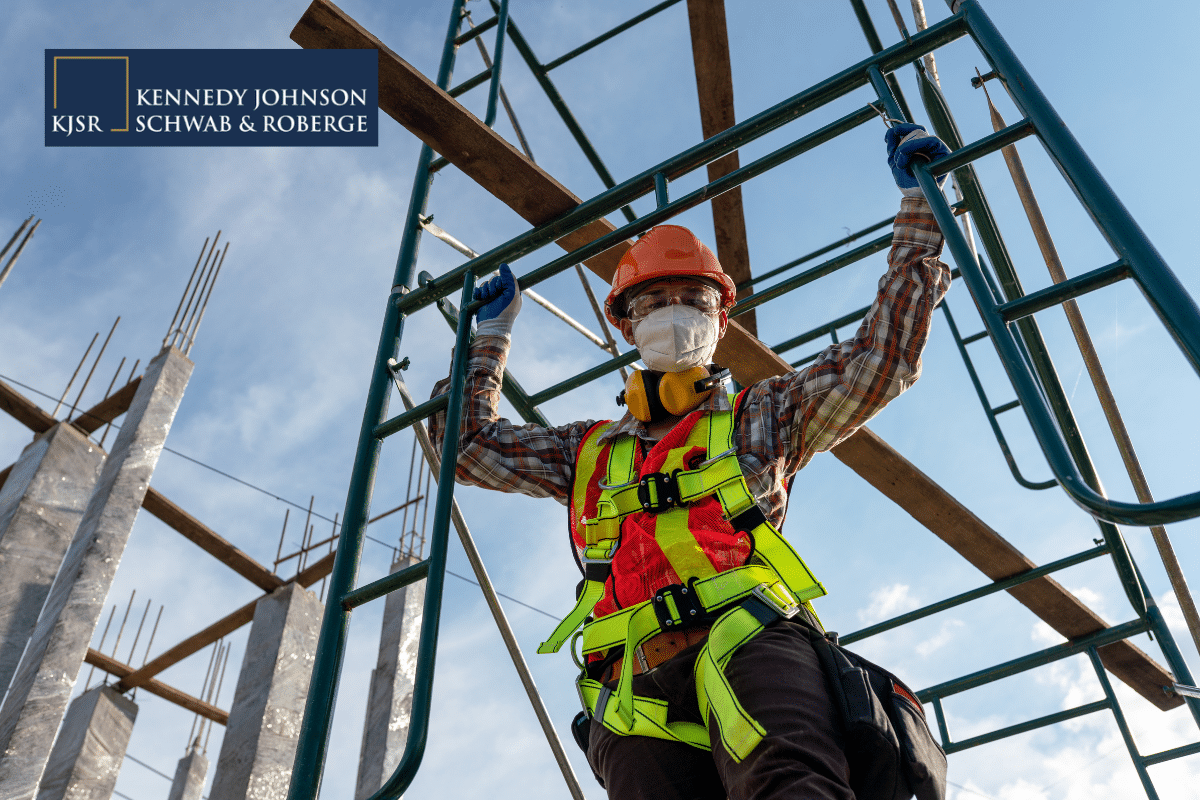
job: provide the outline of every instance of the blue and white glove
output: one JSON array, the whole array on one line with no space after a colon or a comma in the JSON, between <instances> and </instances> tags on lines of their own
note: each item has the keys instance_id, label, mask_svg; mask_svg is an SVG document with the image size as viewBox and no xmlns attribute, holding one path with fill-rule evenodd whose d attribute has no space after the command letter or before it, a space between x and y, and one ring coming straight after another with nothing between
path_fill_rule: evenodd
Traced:
<instances>
[{"instance_id":1,"label":"blue and white glove","mask_svg":"<svg viewBox=\"0 0 1200 800\"><path fill-rule=\"evenodd\" d=\"M923 193L911 170L913 162L921 159L927 163L949 154L950 150L941 140L928 134L923 126L911 123L899 123L885 132L885 139L888 155L888 162L897 185L905 196L924 197ZM941 188L946 180L948 173L936 177L937 185Z\"/></svg>"},{"instance_id":2,"label":"blue and white glove","mask_svg":"<svg viewBox=\"0 0 1200 800\"><path fill-rule=\"evenodd\" d=\"M477 310L477 335L508 335L521 306L521 294L516 280L507 264L503 262L499 268L499 274L476 288L473 294L473 299L488 301Z\"/></svg>"}]
</instances>

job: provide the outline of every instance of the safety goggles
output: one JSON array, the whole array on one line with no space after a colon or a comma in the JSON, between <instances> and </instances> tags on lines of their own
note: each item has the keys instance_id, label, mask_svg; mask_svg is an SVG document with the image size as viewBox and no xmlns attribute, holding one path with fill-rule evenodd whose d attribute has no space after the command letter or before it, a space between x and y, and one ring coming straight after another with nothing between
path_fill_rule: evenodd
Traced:
<instances>
[{"instance_id":1,"label":"safety goggles","mask_svg":"<svg viewBox=\"0 0 1200 800\"><path fill-rule=\"evenodd\" d=\"M628 304L628 318L635 322L644 318L653 312L671 305L684 305L692 307L706 314L716 314L722 310L722 297L718 289L705 285L667 285L652 288L636 295Z\"/></svg>"}]
</instances>

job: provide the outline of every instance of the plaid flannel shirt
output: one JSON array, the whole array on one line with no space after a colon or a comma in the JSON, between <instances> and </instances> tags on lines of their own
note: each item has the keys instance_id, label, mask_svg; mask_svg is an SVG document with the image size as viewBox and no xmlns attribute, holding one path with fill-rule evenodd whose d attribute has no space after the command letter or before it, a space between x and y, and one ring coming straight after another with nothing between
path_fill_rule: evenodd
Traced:
<instances>
[{"instance_id":1,"label":"plaid flannel shirt","mask_svg":"<svg viewBox=\"0 0 1200 800\"><path fill-rule=\"evenodd\" d=\"M895 222L888 270L879 282L876 299L853 338L826 348L813 363L801 370L760 381L747 389L734 434L737 456L749 486L773 524L781 528L786 510L788 481L817 453L830 449L857 430L920 377L922 351L928 339L931 315L951 284L950 270L939 258L943 239L925 198L904 197ZM466 400L456 476L459 483L553 499L568 505L578 447L594 421L584 421L546 428L535 424L518 425L498 416L500 389L510 343L509 336L478 336L472 345L467 369ZM631 434L652 445L645 425L628 413L605 436ZM440 447L445 424L444 410L429 421L434 445ZM717 391L705 402L709 410L729 410L727 394ZM447 391L448 378L434 386L433 397Z\"/></svg>"}]
</instances>

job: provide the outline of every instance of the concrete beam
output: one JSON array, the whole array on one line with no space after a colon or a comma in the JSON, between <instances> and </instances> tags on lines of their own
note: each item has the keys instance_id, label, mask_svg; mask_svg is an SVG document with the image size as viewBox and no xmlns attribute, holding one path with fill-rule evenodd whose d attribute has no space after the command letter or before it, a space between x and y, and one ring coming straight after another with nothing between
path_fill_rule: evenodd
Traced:
<instances>
[{"instance_id":1,"label":"concrete beam","mask_svg":"<svg viewBox=\"0 0 1200 800\"><path fill-rule=\"evenodd\" d=\"M51 754L36 800L109 800L112 796L139 708L134 702L106 686L97 686L76 698L71 704Z\"/></svg>"},{"instance_id":2,"label":"concrete beam","mask_svg":"<svg viewBox=\"0 0 1200 800\"><path fill-rule=\"evenodd\" d=\"M5 786L6 798L32 800L47 763L55 733L64 714L72 690L150 480L194 365L178 349L167 347L151 361L101 473L86 510L41 611L37 625L0 709L0 784Z\"/></svg>"},{"instance_id":3,"label":"concrete beam","mask_svg":"<svg viewBox=\"0 0 1200 800\"><path fill-rule=\"evenodd\" d=\"M707 140L736 124L732 72L724 0L688 0L687 6L701 122L702 138ZM739 186L712 199L710 204L713 217L717 256L725 272L739 285L751 279L751 269L741 187ZM712 182L740 168L739 154L735 151L707 165L708 180ZM758 334L754 309L738 317L738 322L752 335ZM753 293L752 287L738 293L739 300Z\"/></svg>"},{"instance_id":4,"label":"concrete beam","mask_svg":"<svg viewBox=\"0 0 1200 800\"><path fill-rule=\"evenodd\" d=\"M305 47L378 49L380 107L432 148L534 225L546 223L578 205L581 201L342 11L328 0L314 0L292 32L291 39ZM975 516L865 426L830 452L976 565L985 562L990 550L1012 548L998 533L979 522L965 538L948 526L950 520ZM790 364L732 320L716 351L715 361L729 365L735 379L744 386L792 371ZM1168 673L1141 651L1128 644L1136 669L1105 662L1121 679L1160 708L1177 706L1183 700L1162 694L1160 678ZM1083 604L1051 580L1053 601L1028 606L1055 629L1073 627L1070 619L1060 618L1061 609ZM575 249L616 228L602 219L558 241L567 250ZM587 262L588 267L609 282L625 246L617 246ZM892 455L881 463L872 457L887 450Z\"/></svg>"},{"instance_id":5,"label":"concrete beam","mask_svg":"<svg viewBox=\"0 0 1200 800\"><path fill-rule=\"evenodd\" d=\"M324 607L315 594L292 583L282 587L258 601L215 773L209 800L264 800L281 797L286 793L292 770Z\"/></svg>"},{"instance_id":6,"label":"concrete beam","mask_svg":"<svg viewBox=\"0 0 1200 800\"><path fill-rule=\"evenodd\" d=\"M59 423L39 435L25 448L0 492L0 687L8 687L37 622L39 613L87 506L104 459L103 451L88 442L83 434L66 423Z\"/></svg>"}]
</instances>

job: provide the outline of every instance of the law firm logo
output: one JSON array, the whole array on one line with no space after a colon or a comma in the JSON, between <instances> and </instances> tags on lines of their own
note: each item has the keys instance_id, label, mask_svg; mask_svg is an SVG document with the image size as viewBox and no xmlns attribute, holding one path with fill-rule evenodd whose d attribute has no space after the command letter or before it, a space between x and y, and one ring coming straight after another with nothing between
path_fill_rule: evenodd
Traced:
<instances>
[{"instance_id":1,"label":"law firm logo","mask_svg":"<svg viewBox=\"0 0 1200 800\"><path fill-rule=\"evenodd\" d=\"M378 141L378 53L371 50L45 50L46 104L45 142L46 146L376 146Z\"/></svg>"},{"instance_id":2,"label":"law firm logo","mask_svg":"<svg viewBox=\"0 0 1200 800\"><path fill-rule=\"evenodd\" d=\"M130 71L129 56L112 54L66 54L50 56L51 51L47 51L48 70L47 85L51 93L47 137L47 145L52 133L67 138L73 135L87 133L125 133L129 131L129 75Z\"/></svg>"}]
</instances>

